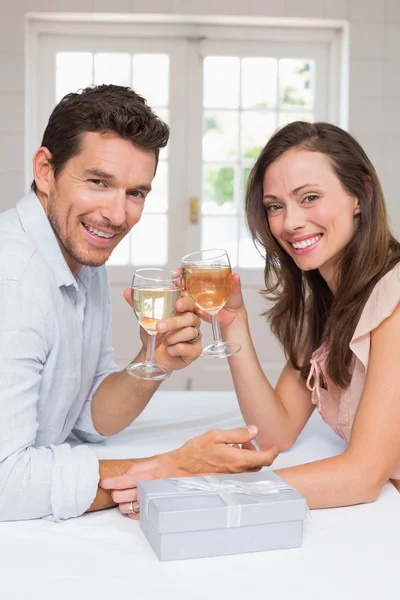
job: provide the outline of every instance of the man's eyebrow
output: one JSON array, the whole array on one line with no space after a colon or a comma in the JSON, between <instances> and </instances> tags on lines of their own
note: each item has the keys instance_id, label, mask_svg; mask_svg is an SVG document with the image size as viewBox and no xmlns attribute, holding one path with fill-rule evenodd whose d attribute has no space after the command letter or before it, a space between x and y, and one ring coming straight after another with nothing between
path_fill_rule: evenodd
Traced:
<instances>
[{"instance_id":1,"label":"man's eyebrow","mask_svg":"<svg viewBox=\"0 0 400 600\"><path fill-rule=\"evenodd\" d=\"M297 194L303 189L307 187L320 187L319 184L311 183L307 183L294 189L291 193L291 195L295 195ZM279 198L273 195L269 194L265 194L262 199L264 199L268 198L279 202Z\"/></svg>"},{"instance_id":2,"label":"man's eyebrow","mask_svg":"<svg viewBox=\"0 0 400 600\"><path fill-rule=\"evenodd\" d=\"M84 174L87 175L91 175L100 178L102 178L110 180L114 180L116 178L111 174L106 172L100 169L95 168L91 168L89 169L85 169Z\"/></svg>"},{"instance_id":3,"label":"man's eyebrow","mask_svg":"<svg viewBox=\"0 0 400 600\"><path fill-rule=\"evenodd\" d=\"M134 187L135 190L138 190L150 192L152 188L151 185L139 185Z\"/></svg>"}]
</instances>

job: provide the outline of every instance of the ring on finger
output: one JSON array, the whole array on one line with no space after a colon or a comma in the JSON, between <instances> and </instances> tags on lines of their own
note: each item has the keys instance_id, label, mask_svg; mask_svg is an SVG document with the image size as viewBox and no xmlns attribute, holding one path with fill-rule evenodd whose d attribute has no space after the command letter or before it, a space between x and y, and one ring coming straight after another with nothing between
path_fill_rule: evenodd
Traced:
<instances>
[{"instance_id":1,"label":"ring on finger","mask_svg":"<svg viewBox=\"0 0 400 600\"><path fill-rule=\"evenodd\" d=\"M129 513L134 514L139 514L140 512L140 507L137 501L135 504L132 500L129 504L128 509Z\"/></svg>"},{"instance_id":2,"label":"ring on finger","mask_svg":"<svg viewBox=\"0 0 400 600\"><path fill-rule=\"evenodd\" d=\"M193 326L194 330L195 328L196 333L195 337L188 341L191 343L197 341L197 340L200 336L200 328Z\"/></svg>"}]
</instances>

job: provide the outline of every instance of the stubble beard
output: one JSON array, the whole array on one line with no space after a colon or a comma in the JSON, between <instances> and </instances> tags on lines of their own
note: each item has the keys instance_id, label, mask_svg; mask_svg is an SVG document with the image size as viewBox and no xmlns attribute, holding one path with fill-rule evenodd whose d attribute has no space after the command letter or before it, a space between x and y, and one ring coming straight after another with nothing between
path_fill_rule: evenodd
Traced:
<instances>
[{"instance_id":1,"label":"stubble beard","mask_svg":"<svg viewBox=\"0 0 400 600\"><path fill-rule=\"evenodd\" d=\"M98 267L103 266L109 257L109 254L105 257L91 257L88 252L79 252L68 233L68 217L70 210L63 221L57 213L57 204L59 201L59 195L55 192L51 192L49 195L49 201L47 209L47 217L60 245L73 260L83 266Z\"/></svg>"}]
</instances>

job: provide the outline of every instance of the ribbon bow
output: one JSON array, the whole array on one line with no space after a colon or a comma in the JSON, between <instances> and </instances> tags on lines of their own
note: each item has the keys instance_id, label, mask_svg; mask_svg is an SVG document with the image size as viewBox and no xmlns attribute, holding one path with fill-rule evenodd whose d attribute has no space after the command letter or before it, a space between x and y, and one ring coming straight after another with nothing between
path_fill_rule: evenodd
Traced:
<instances>
[{"instance_id":1,"label":"ribbon bow","mask_svg":"<svg viewBox=\"0 0 400 600\"><path fill-rule=\"evenodd\" d=\"M243 482L236 480L225 480L220 482L218 478L214 476L203 476L203 480L195 479L171 478L168 480L178 484L175 492L150 493L146 495L145 515L148 519L149 504L151 500L161 497L178 497L196 495L203 495L218 494L227 506L227 517L226 528L239 527L241 520L241 506L239 501L235 496L239 494L254 496L278 495L281 491L293 489L289 485L282 481L277 483L269 480L264 480L252 482Z\"/></svg>"},{"instance_id":2,"label":"ribbon bow","mask_svg":"<svg viewBox=\"0 0 400 600\"><path fill-rule=\"evenodd\" d=\"M281 488L288 488L287 484L277 484L271 481L267 480L252 482L243 482L236 480L225 480L221 482L216 478L214 482L212 477L204 477L204 481L189 479L178 479L177 491L187 492L186 491L196 492L215 493L219 494L223 493L253 495L262 495L279 494Z\"/></svg>"}]
</instances>

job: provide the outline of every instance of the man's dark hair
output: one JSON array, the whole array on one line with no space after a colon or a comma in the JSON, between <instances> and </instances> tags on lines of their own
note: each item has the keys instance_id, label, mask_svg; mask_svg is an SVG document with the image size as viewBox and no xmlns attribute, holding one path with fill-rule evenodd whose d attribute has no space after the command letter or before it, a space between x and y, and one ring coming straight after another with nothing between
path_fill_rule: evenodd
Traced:
<instances>
[{"instance_id":1,"label":"man's dark hair","mask_svg":"<svg viewBox=\"0 0 400 600\"><path fill-rule=\"evenodd\" d=\"M63 97L53 110L44 133L41 145L49 149L52 155L51 162L55 179L69 160L80 152L83 133L88 132L110 132L132 142L136 147L153 151L155 155L157 165L160 149L166 146L169 138L169 128L151 109L144 98L136 93L128 87L112 85L89 86L77 93L70 93ZM34 180L31 187L36 193L37 187Z\"/></svg>"}]
</instances>

